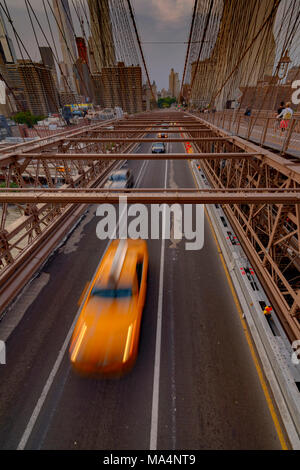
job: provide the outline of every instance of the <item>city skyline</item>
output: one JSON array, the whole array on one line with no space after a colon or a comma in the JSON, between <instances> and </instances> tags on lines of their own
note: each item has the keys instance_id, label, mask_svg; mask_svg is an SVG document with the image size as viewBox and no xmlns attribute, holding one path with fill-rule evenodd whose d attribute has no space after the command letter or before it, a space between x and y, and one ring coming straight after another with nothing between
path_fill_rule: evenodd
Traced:
<instances>
[{"instance_id":1,"label":"city skyline","mask_svg":"<svg viewBox=\"0 0 300 470\"><path fill-rule=\"evenodd\" d=\"M133 0L132 5L136 15L137 25L141 39L147 65L149 69L150 80L156 82L158 90L170 88L168 84L170 69L174 68L179 74L179 79L182 79L184 62L182 58L186 51L187 31L189 27L193 0L168 0L162 4L159 0L150 0L151 8L148 0ZM22 40L29 52L33 61L40 61L41 57L36 43L32 39L33 34L24 2L17 0L11 0L8 5L18 34L22 34ZM31 4L34 9L47 37L51 38L47 21L41 0L31 0ZM69 2L74 28L77 36L82 36L79 22L71 2ZM56 44L60 44L59 33L55 19L50 11L49 19ZM22 58L10 26L8 26L9 32L15 47L17 58ZM41 46L47 46L46 41L37 26L36 33ZM58 50L59 58L63 61L63 52Z\"/></svg>"}]
</instances>

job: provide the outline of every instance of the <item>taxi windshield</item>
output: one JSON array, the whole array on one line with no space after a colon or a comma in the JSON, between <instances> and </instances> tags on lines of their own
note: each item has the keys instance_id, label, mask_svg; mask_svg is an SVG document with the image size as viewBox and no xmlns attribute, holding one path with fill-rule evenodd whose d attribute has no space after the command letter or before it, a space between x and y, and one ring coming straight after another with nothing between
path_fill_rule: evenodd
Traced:
<instances>
[{"instance_id":1,"label":"taxi windshield","mask_svg":"<svg viewBox=\"0 0 300 470\"><path fill-rule=\"evenodd\" d=\"M132 296L132 289L129 287L119 288L115 289L98 287L94 287L92 290L91 295L93 296L105 298L127 298Z\"/></svg>"}]
</instances>

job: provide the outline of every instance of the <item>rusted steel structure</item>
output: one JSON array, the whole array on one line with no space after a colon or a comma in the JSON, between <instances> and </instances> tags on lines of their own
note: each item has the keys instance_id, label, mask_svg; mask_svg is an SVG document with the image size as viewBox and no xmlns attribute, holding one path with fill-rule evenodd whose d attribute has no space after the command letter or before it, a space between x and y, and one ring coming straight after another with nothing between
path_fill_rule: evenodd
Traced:
<instances>
[{"instance_id":1,"label":"rusted steel structure","mask_svg":"<svg viewBox=\"0 0 300 470\"><path fill-rule=\"evenodd\" d=\"M87 188L65 189L34 189L0 189L0 203L4 201L8 203L54 203L58 204L63 203L86 203L91 204L112 203L118 203L122 197L126 197L128 203L165 204L181 203L182 204L217 204L237 203L242 204L246 203L253 204L300 204L300 188L290 189L240 189L235 190L229 189L204 189L198 190L185 188L181 189L159 189L155 188L145 189L125 189L121 191L114 189L93 189ZM152 156L151 159L156 158Z\"/></svg>"},{"instance_id":2,"label":"rusted steel structure","mask_svg":"<svg viewBox=\"0 0 300 470\"><path fill-rule=\"evenodd\" d=\"M62 234L66 232L62 228L68 217L73 214L73 224L88 203L118 202L120 196L127 196L128 202L163 203L216 203L221 204L270 297L290 338L300 338L300 260L300 161L290 160L229 133L196 116L173 111L143 114L113 122L94 125L77 131L7 149L0 157L0 173L7 186L0 190L0 201L2 205L0 259L0 295L14 276L27 266L25 262L40 253L49 239L61 230ZM100 189L110 169L122 163L122 159L156 159L193 159L197 161L211 186L210 190L180 188L175 190L155 189L114 190ZM149 132L155 136L151 141L189 142L194 154L135 154L130 152L136 143L144 141L149 142ZM8 205L13 203L20 211L20 217L8 225ZM156 134L164 123L168 123L168 139L156 139ZM9 188L11 181L18 187ZM82 211L74 215L80 206ZM179 133L181 137L172 136Z\"/></svg>"},{"instance_id":3,"label":"rusted steel structure","mask_svg":"<svg viewBox=\"0 0 300 470\"><path fill-rule=\"evenodd\" d=\"M107 137L108 128L117 127L117 121L106 121L72 130L72 127L64 132L45 138L8 147L1 150L0 162L0 178L5 187L15 186L19 188L37 188L41 190L58 187L69 188L92 188L102 184L111 169L117 168L120 162L111 158L104 160L105 155L112 156L114 152L122 152L129 151L134 144L126 142L113 143L99 142L92 143L66 142L67 136L87 138L92 136L101 137ZM31 279L39 265L43 263L84 212L86 208L85 204L70 204L63 201L59 204L43 203L25 203L12 206L7 202L2 203L0 209L0 315L23 286ZM78 160L71 161L67 156L68 152L91 152L96 153L97 159L90 158L84 161ZM54 150L60 154L59 160L50 160L46 158L47 152ZM39 152L40 158L36 160L26 157L27 152ZM144 132L140 129L136 135L140 137Z\"/></svg>"},{"instance_id":4,"label":"rusted steel structure","mask_svg":"<svg viewBox=\"0 0 300 470\"><path fill-rule=\"evenodd\" d=\"M300 276L299 272L300 236L300 208L299 204L272 203L270 198L269 202L262 203L246 201L240 204L225 204L223 208L236 232L243 247L254 265L261 280L280 316L282 322L290 338L300 338ZM205 153L209 151L220 152L234 152L239 148L246 152L258 152L250 158L233 159L229 158L225 160L209 158L199 162L212 188L222 188L228 191L241 189L283 189L287 192L292 188L299 189L300 177L300 161L296 159L290 160L284 156L280 156L227 132L200 118L196 118L202 125L206 125L208 134L213 133L216 137L229 138L226 144L219 141L214 143L204 142L194 144L197 151Z\"/></svg>"}]
</instances>

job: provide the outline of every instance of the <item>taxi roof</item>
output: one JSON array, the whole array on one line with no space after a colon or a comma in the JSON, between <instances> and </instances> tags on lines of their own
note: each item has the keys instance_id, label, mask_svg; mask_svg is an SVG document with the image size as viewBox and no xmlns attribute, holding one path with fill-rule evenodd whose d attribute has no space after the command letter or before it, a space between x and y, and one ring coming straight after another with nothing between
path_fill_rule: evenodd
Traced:
<instances>
[{"instance_id":1,"label":"taxi roof","mask_svg":"<svg viewBox=\"0 0 300 470\"><path fill-rule=\"evenodd\" d=\"M136 264L139 253L138 246L128 242L125 249L124 247L123 260L118 241L113 241L110 245L104 257L98 272L95 284L97 285L101 284L107 286L112 280L113 270L116 275L113 281L118 285L125 285L132 284L136 271Z\"/></svg>"}]
</instances>

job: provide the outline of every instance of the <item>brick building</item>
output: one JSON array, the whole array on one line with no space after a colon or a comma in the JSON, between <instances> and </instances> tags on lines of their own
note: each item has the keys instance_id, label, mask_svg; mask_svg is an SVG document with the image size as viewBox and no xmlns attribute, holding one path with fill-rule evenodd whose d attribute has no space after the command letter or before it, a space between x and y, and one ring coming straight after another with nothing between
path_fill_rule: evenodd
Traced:
<instances>
[{"instance_id":1,"label":"brick building","mask_svg":"<svg viewBox=\"0 0 300 470\"><path fill-rule=\"evenodd\" d=\"M59 105L58 96L51 68L39 63L34 63L28 60L19 61L15 64L10 64L0 65L0 71L6 82L9 88L17 98L17 103L18 110L29 110L32 114L39 115L46 115L57 112Z\"/></svg>"},{"instance_id":2,"label":"brick building","mask_svg":"<svg viewBox=\"0 0 300 470\"><path fill-rule=\"evenodd\" d=\"M257 87L241 87L240 89L243 95L240 101L242 108L260 109L268 111L274 111L278 109L281 101L288 102L292 102L292 94L296 90L292 88L292 83L296 80L300 80L300 67L292 67L288 73L284 84L279 84L275 78L266 74L264 79L258 82ZM300 109L299 104L298 107L294 105L295 111Z\"/></svg>"},{"instance_id":3,"label":"brick building","mask_svg":"<svg viewBox=\"0 0 300 470\"><path fill-rule=\"evenodd\" d=\"M140 112L143 110L142 101L142 72L140 66L132 66L126 67L123 62L119 62L117 66L111 67L103 67L101 74L101 82L102 87L101 94L101 103L104 107L111 108L117 106L122 108L124 112L131 114Z\"/></svg>"}]
</instances>

